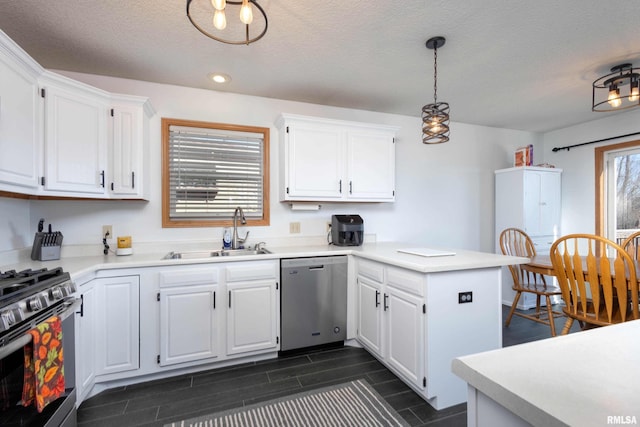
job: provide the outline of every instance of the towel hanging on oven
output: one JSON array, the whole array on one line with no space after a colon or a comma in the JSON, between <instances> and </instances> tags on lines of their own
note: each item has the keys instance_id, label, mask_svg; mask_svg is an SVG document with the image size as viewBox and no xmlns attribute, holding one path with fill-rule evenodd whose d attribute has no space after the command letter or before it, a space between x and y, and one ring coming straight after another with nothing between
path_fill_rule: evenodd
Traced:
<instances>
[{"instance_id":1,"label":"towel hanging on oven","mask_svg":"<svg viewBox=\"0 0 640 427\"><path fill-rule=\"evenodd\" d=\"M65 384L62 339L62 321L58 316L54 316L39 324L33 329L28 332L32 337L32 341L24 347L25 362L24 367L24 380L22 402L22 406L29 406L35 401L38 412L42 412L46 405L60 397L65 392Z\"/></svg>"}]
</instances>

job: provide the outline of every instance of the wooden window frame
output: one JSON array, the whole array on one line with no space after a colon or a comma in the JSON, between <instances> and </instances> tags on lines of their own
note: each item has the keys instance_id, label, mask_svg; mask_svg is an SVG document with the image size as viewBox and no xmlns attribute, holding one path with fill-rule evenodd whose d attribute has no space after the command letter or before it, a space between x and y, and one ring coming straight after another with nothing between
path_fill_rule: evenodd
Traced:
<instances>
[{"instance_id":1,"label":"wooden window frame","mask_svg":"<svg viewBox=\"0 0 640 427\"><path fill-rule=\"evenodd\" d=\"M229 131L259 133L263 135L263 187L262 191L263 197L263 207L262 218L247 218L245 226L268 226L270 222L270 200L269 193L270 183L269 179L270 175L269 161L270 143L269 145L270 128L208 122L166 118L161 118L162 138L162 227L167 228L225 227L234 225L232 215L227 219L197 219L191 220L181 219L177 220L170 217L169 149L170 139L170 129L172 125L178 126L225 130Z\"/></svg>"},{"instance_id":2,"label":"wooden window frame","mask_svg":"<svg viewBox=\"0 0 640 427\"><path fill-rule=\"evenodd\" d=\"M606 180L605 173L605 160L606 154L610 151L634 148L640 148L640 140L635 140L626 142L598 147L594 148L595 166L595 234L602 236L606 236L606 191L605 184Z\"/></svg>"}]
</instances>

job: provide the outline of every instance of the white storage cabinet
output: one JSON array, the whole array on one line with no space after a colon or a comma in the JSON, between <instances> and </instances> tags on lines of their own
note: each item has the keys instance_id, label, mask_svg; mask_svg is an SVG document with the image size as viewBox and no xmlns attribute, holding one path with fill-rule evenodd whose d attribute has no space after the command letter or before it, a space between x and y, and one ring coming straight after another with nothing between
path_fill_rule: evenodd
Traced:
<instances>
[{"instance_id":1,"label":"white storage cabinet","mask_svg":"<svg viewBox=\"0 0 640 427\"><path fill-rule=\"evenodd\" d=\"M415 387L423 390L427 384L424 377L425 345L424 326L425 322L424 275L364 260L358 260L357 283L358 307L357 338L368 350L385 362L398 374Z\"/></svg>"},{"instance_id":2,"label":"white storage cabinet","mask_svg":"<svg viewBox=\"0 0 640 427\"><path fill-rule=\"evenodd\" d=\"M160 305L160 351L158 362L160 366L164 366L200 360L213 359L220 355L220 345L218 337L220 332L221 324L219 297L220 270L216 267L202 266L186 270L164 271L159 274L160 280L158 298Z\"/></svg>"},{"instance_id":3,"label":"white storage cabinet","mask_svg":"<svg viewBox=\"0 0 640 427\"><path fill-rule=\"evenodd\" d=\"M0 30L0 154L0 190L13 191L34 191L38 189L41 167L40 157L41 153L39 123L40 125L38 86L37 78L42 69Z\"/></svg>"},{"instance_id":4,"label":"white storage cabinet","mask_svg":"<svg viewBox=\"0 0 640 427\"><path fill-rule=\"evenodd\" d=\"M499 238L501 231L507 228L515 227L523 230L532 238L537 254L547 254L552 244L560 235L561 205L561 169L533 167L517 167L495 171L495 216L496 252L501 253ZM507 267L503 267L503 290L502 294L503 304L508 305L512 304L515 293L512 289L512 278ZM518 309L527 309L534 308L536 303L535 295L523 292L518 305Z\"/></svg>"},{"instance_id":5,"label":"white storage cabinet","mask_svg":"<svg viewBox=\"0 0 640 427\"><path fill-rule=\"evenodd\" d=\"M67 197L111 199L148 199L149 120L154 112L147 98L113 94L46 70L39 65L4 33L0 31L0 144L0 191L48 197Z\"/></svg>"},{"instance_id":6,"label":"white storage cabinet","mask_svg":"<svg viewBox=\"0 0 640 427\"><path fill-rule=\"evenodd\" d=\"M227 355L242 355L248 353L267 350L277 350L279 343L279 291L277 263L272 261L262 262L240 263L230 264L225 268L227 293L227 342L226 351Z\"/></svg>"},{"instance_id":7,"label":"white storage cabinet","mask_svg":"<svg viewBox=\"0 0 640 427\"><path fill-rule=\"evenodd\" d=\"M395 198L395 135L397 127L346 121L333 120L287 114L282 114L277 122L280 135L281 188L280 201L319 201L392 202Z\"/></svg>"}]
</instances>

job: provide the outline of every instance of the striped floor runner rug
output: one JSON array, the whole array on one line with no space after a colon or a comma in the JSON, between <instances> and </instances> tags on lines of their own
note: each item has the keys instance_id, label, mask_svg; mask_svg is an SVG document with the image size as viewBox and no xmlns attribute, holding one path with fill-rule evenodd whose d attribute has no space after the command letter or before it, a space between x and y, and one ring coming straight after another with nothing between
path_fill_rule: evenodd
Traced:
<instances>
[{"instance_id":1,"label":"striped floor runner rug","mask_svg":"<svg viewBox=\"0 0 640 427\"><path fill-rule=\"evenodd\" d=\"M356 427L401 426L409 426L380 395L362 379L350 382L315 390L228 411L167 424L164 427L314 427L336 427L341 426Z\"/></svg>"}]
</instances>

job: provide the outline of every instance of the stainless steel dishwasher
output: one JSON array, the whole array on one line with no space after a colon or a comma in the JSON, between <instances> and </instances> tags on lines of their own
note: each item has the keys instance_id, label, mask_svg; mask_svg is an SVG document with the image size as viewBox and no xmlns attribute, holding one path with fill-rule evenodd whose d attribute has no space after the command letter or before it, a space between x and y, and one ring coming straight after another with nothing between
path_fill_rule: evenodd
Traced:
<instances>
[{"instance_id":1,"label":"stainless steel dishwasher","mask_svg":"<svg viewBox=\"0 0 640 427\"><path fill-rule=\"evenodd\" d=\"M343 341L346 339L347 299L347 256L330 256L324 257L281 259L281 351L285 351L307 347Z\"/></svg>"}]
</instances>

